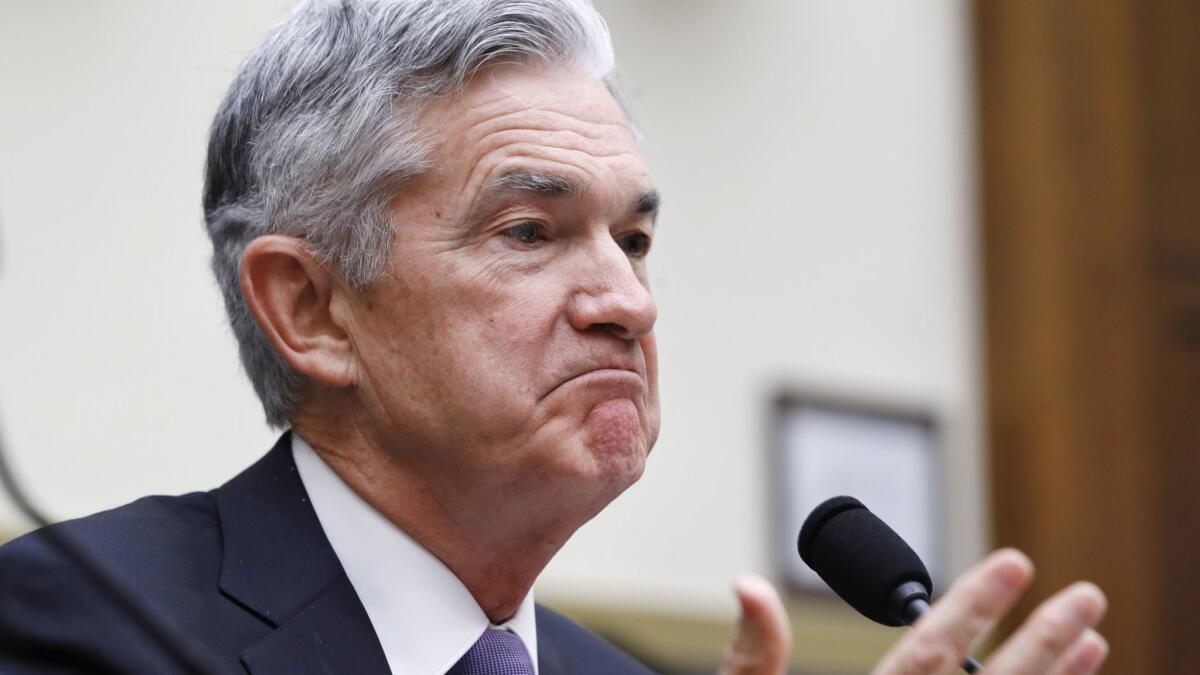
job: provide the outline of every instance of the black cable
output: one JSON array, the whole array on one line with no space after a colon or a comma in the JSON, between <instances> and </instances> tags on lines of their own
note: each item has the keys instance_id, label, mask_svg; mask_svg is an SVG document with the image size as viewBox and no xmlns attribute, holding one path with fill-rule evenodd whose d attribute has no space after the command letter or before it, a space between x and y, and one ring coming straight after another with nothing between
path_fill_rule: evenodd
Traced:
<instances>
[{"instance_id":1,"label":"black cable","mask_svg":"<svg viewBox=\"0 0 1200 675\"><path fill-rule=\"evenodd\" d=\"M38 527L48 526L50 522L46 516L28 500L8 465L2 438L0 438L0 482L20 512ZM0 432L2 432L2 425L0 425Z\"/></svg>"},{"instance_id":2,"label":"black cable","mask_svg":"<svg viewBox=\"0 0 1200 675\"><path fill-rule=\"evenodd\" d=\"M28 497L18 482L8 463L3 438L3 427L0 423L0 482L20 512L41 529L38 535L56 548L71 562L81 569L135 624L191 675L216 675L225 671L213 657L180 632L170 623L155 615L154 611L132 593L58 528L49 526L52 522ZM3 254L2 237L0 237L0 270L2 270Z\"/></svg>"}]
</instances>

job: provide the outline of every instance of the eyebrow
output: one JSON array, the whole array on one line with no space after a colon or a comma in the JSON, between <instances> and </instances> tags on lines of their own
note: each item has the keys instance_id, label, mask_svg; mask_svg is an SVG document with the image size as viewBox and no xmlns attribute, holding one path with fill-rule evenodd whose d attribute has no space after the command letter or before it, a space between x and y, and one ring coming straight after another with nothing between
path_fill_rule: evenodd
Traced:
<instances>
[{"instance_id":1,"label":"eyebrow","mask_svg":"<svg viewBox=\"0 0 1200 675\"><path fill-rule=\"evenodd\" d=\"M570 179L564 176L546 173L525 169L517 169L508 171L493 179L483 192L488 193L512 190L535 193L543 196L556 197L570 196L579 192L578 186Z\"/></svg>"},{"instance_id":2,"label":"eyebrow","mask_svg":"<svg viewBox=\"0 0 1200 675\"><path fill-rule=\"evenodd\" d=\"M650 189L640 194L634 201L634 206L633 210L634 214L639 215L650 214L652 221L656 221L661 200L659 192L655 189Z\"/></svg>"},{"instance_id":3,"label":"eyebrow","mask_svg":"<svg viewBox=\"0 0 1200 675\"><path fill-rule=\"evenodd\" d=\"M583 191L578 183L566 176L527 169L514 169L505 172L489 180L480 192L468 221L477 224L506 200L514 193L526 193L542 197L559 198L574 196L579 194ZM631 213L636 216L650 215L652 221L656 219L661 199L658 190L651 188L637 195L632 202Z\"/></svg>"}]
</instances>

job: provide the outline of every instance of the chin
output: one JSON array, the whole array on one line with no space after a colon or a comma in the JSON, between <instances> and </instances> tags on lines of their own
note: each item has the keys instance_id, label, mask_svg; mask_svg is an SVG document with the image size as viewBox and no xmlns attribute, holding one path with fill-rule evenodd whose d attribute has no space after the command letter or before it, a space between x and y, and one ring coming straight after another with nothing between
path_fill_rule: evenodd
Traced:
<instances>
[{"instance_id":1,"label":"chin","mask_svg":"<svg viewBox=\"0 0 1200 675\"><path fill-rule=\"evenodd\" d=\"M622 491L639 479L643 472L650 443L645 436L639 412L635 404L627 399L614 399L596 406L588 415L585 424L587 434L585 445L595 465L599 478Z\"/></svg>"}]
</instances>

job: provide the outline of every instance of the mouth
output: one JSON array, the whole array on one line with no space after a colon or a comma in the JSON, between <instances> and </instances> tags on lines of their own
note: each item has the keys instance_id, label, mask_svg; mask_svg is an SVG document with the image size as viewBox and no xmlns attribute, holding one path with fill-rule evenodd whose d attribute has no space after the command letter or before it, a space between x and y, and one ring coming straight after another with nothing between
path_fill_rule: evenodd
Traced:
<instances>
[{"instance_id":1,"label":"mouth","mask_svg":"<svg viewBox=\"0 0 1200 675\"><path fill-rule=\"evenodd\" d=\"M605 366L584 371L571 376L560 382L547 393L547 397L566 387L584 387L611 390L618 395L640 394L644 386L644 379L641 373L634 369L621 366Z\"/></svg>"}]
</instances>

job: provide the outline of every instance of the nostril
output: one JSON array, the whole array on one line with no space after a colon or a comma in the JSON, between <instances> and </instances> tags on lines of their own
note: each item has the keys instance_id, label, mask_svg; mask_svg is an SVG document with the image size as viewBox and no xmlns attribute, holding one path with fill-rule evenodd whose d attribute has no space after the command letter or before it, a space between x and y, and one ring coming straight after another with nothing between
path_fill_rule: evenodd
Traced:
<instances>
[{"instance_id":1,"label":"nostril","mask_svg":"<svg viewBox=\"0 0 1200 675\"><path fill-rule=\"evenodd\" d=\"M623 336L628 332L625 327L618 323L609 322L605 323L598 323L592 324L589 328L592 330L609 332Z\"/></svg>"}]
</instances>

